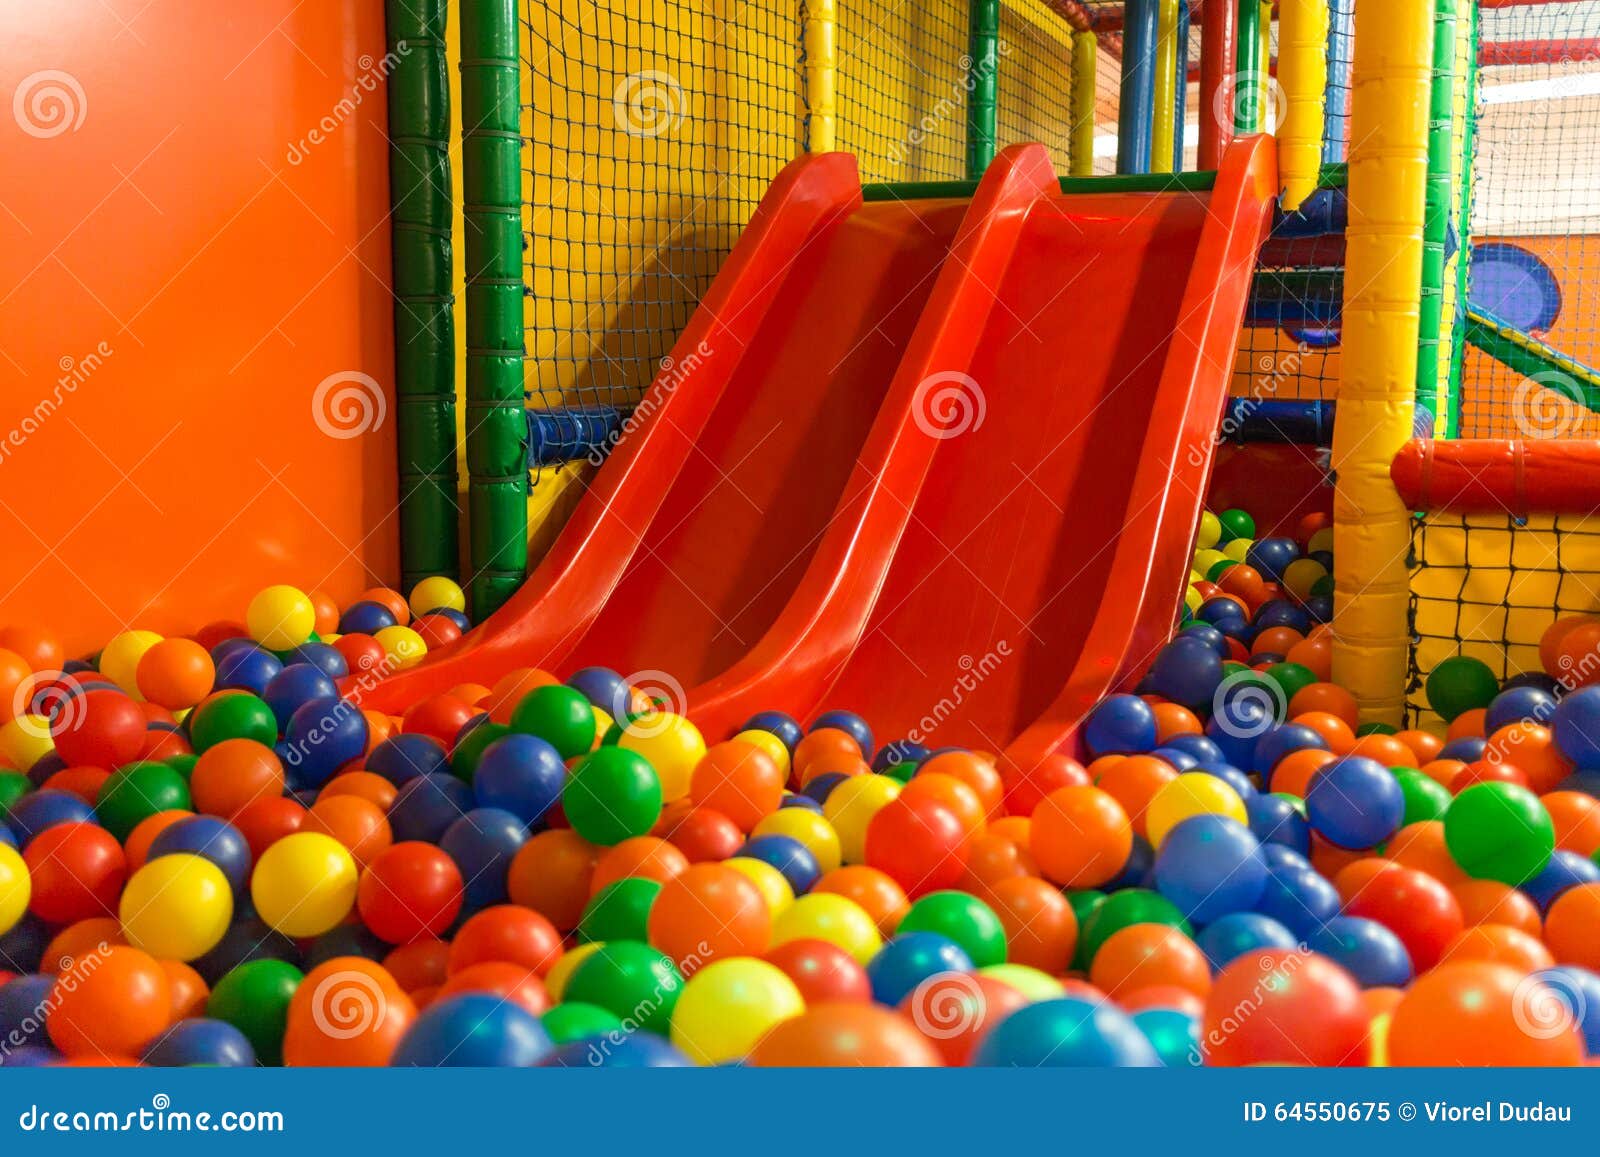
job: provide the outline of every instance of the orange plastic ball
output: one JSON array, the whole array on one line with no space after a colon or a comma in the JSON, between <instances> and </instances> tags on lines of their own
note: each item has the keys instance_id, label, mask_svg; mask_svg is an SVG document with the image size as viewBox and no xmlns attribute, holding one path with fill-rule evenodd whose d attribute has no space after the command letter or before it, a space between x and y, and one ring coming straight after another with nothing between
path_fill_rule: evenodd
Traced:
<instances>
[{"instance_id":1,"label":"orange plastic ball","mask_svg":"<svg viewBox=\"0 0 1600 1157\"><path fill-rule=\"evenodd\" d=\"M1408 729L1396 733L1395 738L1407 746L1414 757L1414 761L1405 765L1420 767L1436 759L1444 744L1443 740L1430 732L1417 729Z\"/></svg>"},{"instance_id":2,"label":"orange plastic ball","mask_svg":"<svg viewBox=\"0 0 1600 1157\"><path fill-rule=\"evenodd\" d=\"M376 773L362 770L341 773L330 780L319 792L317 802L341 796L351 796L363 799L377 807L386 814L398 794L398 788L387 778Z\"/></svg>"},{"instance_id":3,"label":"orange plastic ball","mask_svg":"<svg viewBox=\"0 0 1600 1157\"><path fill-rule=\"evenodd\" d=\"M1585 793L1573 791L1554 791L1540 797L1554 824L1557 849L1571 851L1590 858L1600 847L1600 801Z\"/></svg>"},{"instance_id":4,"label":"orange plastic ball","mask_svg":"<svg viewBox=\"0 0 1600 1157\"><path fill-rule=\"evenodd\" d=\"M110 777L110 772L97 767L80 766L65 768L53 774L41 785L43 789L63 791L76 796L92 807L97 799L99 791Z\"/></svg>"},{"instance_id":5,"label":"orange plastic ball","mask_svg":"<svg viewBox=\"0 0 1600 1157\"><path fill-rule=\"evenodd\" d=\"M1178 772L1161 758L1145 755L1132 755L1124 758L1107 770L1096 783L1096 787L1114 798L1131 821L1134 833L1141 836L1147 835L1145 814L1153 798L1162 788L1178 778Z\"/></svg>"},{"instance_id":6,"label":"orange plastic ball","mask_svg":"<svg viewBox=\"0 0 1600 1157\"><path fill-rule=\"evenodd\" d=\"M1285 656L1286 661L1301 665L1312 671L1318 679L1325 682L1331 679L1331 642L1328 638L1313 635L1294 645Z\"/></svg>"},{"instance_id":7,"label":"orange plastic ball","mask_svg":"<svg viewBox=\"0 0 1600 1157\"><path fill-rule=\"evenodd\" d=\"M61 670L65 660L64 647L58 638L39 627L22 625L0 627L0 649L15 653L35 672L55 672Z\"/></svg>"},{"instance_id":8,"label":"orange plastic ball","mask_svg":"<svg viewBox=\"0 0 1600 1157\"><path fill-rule=\"evenodd\" d=\"M1413 766L1416 762L1414 753L1408 746L1393 736L1381 734L1371 734L1357 738L1348 752L1349 756L1373 759L1388 768Z\"/></svg>"},{"instance_id":9,"label":"orange plastic ball","mask_svg":"<svg viewBox=\"0 0 1600 1157\"><path fill-rule=\"evenodd\" d=\"M969 836L982 831L986 825L986 809L975 791L959 778L937 772L919 770L900 792L899 800L924 799L943 806L955 814L963 829Z\"/></svg>"},{"instance_id":10,"label":"orange plastic ball","mask_svg":"<svg viewBox=\"0 0 1600 1157\"><path fill-rule=\"evenodd\" d=\"M226 818L236 815L243 808L256 801L281 797L284 791L285 777L281 762L272 748L249 738L232 738L214 745L198 757L190 776L190 792L195 809L200 812Z\"/></svg>"},{"instance_id":11,"label":"orange plastic ball","mask_svg":"<svg viewBox=\"0 0 1600 1157\"><path fill-rule=\"evenodd\" d=\"M1292 752L1278 761L1270 775L1270 790L1275 793L1285 793L1303 799L1313 776L1324 767L1338 758L1333 752L1319 749L1309 748Z\"/></svg>"},{"instance_id":12,"label":"orange plastic ball","mask_svg":"<svg viewBox=\"0 0 1600 1157\"><path fill-rule=\"evenodd\" d=\"M280 839L299 830L308 811L295 800L281 797L256 799L229 817L230 821L245 837L254 858L258 859L267 848Z\"/></svg>"},{"instance_id":13,"label":"orange plastic ball","mask_svg":"<svg viewBox=\"0 0 1600 1157\"><path fill-rule=\"evenodd\" d=\"M803 737L793 752L791 764L802 786L807 782L809 765L819 757L828 756L834 762L861 760L864 755L854 737L844 730L836 728L818 728Z\"/></svg>"},{"instance_id":14,"label":"orange plastic ball","mask_svg":"<svg viewBox=\"0 0 1600 1157\"><path fill-rule=\"evenodd\" d=\"M1220 590L1252 606L1257 605L1266 599L1265 583L1261 574L1254 568L1244 563L1239 563L1228 568L1217 581L1217 585Z\"/></svg>"},{"instance_id":15,"label":"orange plastic ball","mask_svg":"<svg viewBox=\"0 0 1600 1157\"><path fill-rule=\"evenodd\" d=\"M1536 938L1516 928L1492 923L1480 923L1464 929L1451 943L1445 954L1444 962L1463 961L1479 961L1506 965L1527 973L1554 966L1555 961L1549 949Z\"/></svg>"},{"instance_id":16,"label":"orange plastic ball","mask_svg":"<svg viewBox=\"0 0 1600 1157\"><path fill-rule=\"evenodd\" d=\"M1132 848L1133 828L1126 811L1110 793L1094 787L1066 787L1053 792L1033 811L1031 849L1046 878L1064 887L1093 888L1114 878L1124 867Z\"/></svg>"},{"instance_id":17,"label":"orange plastic ball","mask_svg":"<svg viewBox=\"0 0 1600 1157\"><path fill-rule=\"evenodd\" d=\"M593 896L610 884L626 878L642 878L664 883L686 871L690 866L687 857L674 844L655 836L637 836L602 850L588 883Z\"/></svg>"},{"instance_id":18,"label":"orange plastic ball","mask_svg":"<svg viewBox=\"0 0 1600 1157\"><path fill-rule=\"evenodd\" d=\"M204 979L188 964L173 960L160 960L160 964L167 975L172 1002L172 1021L204 1016L210 991Z\"/></svg>"},{"instance_id":19,"label":"orange plastic ball","mask_svg":"<svg viewBox=\"0 0 1600 1157\"><path fill-rule=\"evenodd\" d=\"M108 947L127 944L119 920L113 917L94 917L78 921L63 928L49 941L41 958L39 972L49 975L56 975L73 970L76 962L83 958L99 957Z\"/></svg>"},{"instance_id":20,"label":"orange plastic ball","mask_svg":"<svg viewBox=\"0 0 1600 1157\"><path fill-rule=\"evenodd\" d=\"M1543 936L1543 923L1538 907L1522 892L1501 882L1492 880L1474 880L1469 878L1452 886L1452 891L1460 907L1467 927L1484 924L1512 927L1532 937Z\"/></svg>"},{"instance_id":21,"label":"orange plastic ball","mask_svg":"<svg viewBox=\"0 0 1600 1157\"><path fill-rule=\"evenodd\" d=\"M360 602L376 602L388 609L394 616L399 625L407 625L411 619L409 603L400 592L384 587L374 587L361 592L352 600L352 604Z\"/></svg>"},{"instance_id":22,"label":"orange plastic ball","mask_svg":"<svg viewBox=\"0 0 1600 1157\"><path fill-rule=\"evenodd\" d=\"M1031 847L1031 820L1026 816L1004 816L992 822L987 829L989 833L1009 840L1025 849Z\"/></svg>"},{"instance_id":23,"label":"orange plastic ball","mask_svg":"<svg viewBox=\"0 0 1600 1157\"><path fill-rule=\"evenodd\" d=\"M209 652L197 643L186 638L168 638L157 643L144 652L138 663L136 677L138 689L148 701L172 710L179 710L193 706L211 692L215 676L215 667Z\"/></svg>"},{"instance_id":24,"label":"orange plastic ball","mask_svg":"<svg viewBox=\"0 0 1600 1157\"><path fill-rule=\"evenodd\" d=\"M1003 808L1008 816L1030 816L1041 801L1053 791L1066 786L1090 786L1094 781L1084 767L1069 756L1056 753L1044 757L1026 770L1005 762L999 769L1005 789Z\"/></svg>"},{"instance_id":25,"label":"orange plastic ball","mask_svg":"<svg viewBox=\"0 0 1600 1157\"><path fill-rule=\"evenodd\" d=\"M453 937L447 963L448 974L452 975L472 965L488 961L510 962L534 971L542 978L562 953L561 937L550 921L538 912L512 904L504 904L483 909L466 920Z\"/></svg>"},{"instance_id":26,"label":"orange plastic ball","mask_svg":"<svg viewBox=\"0 0 1600 1157\"><path fill-rule=\"evenodd\" d=\"M1202 997L1209 993L1212 983L1211 972L1205 955L1194 942L1179 929L1166 924L1133 924L1120 929L1107 938L1096 953L1091 965L1090 980L1115 1000L1124 992L1153 985L1170 985L1184 989Z\"/></svg>"},{"instance_id":27,"label":"orange plastic ball","mask_svg":"<svg viewBox=\"0 0 1600 1157\"><path fill-rule=\"evenodd\" d=\"M10 650L0 649L0 724L8 722L25 709L35 680L29 665L21 656Z\"/></svg>"},{"instance_id":28,"label":"orange plastic ball","mask_svg":"<svg viewBox=\"0 0 1600 1157\"><path fill-rule=\"evenodd\" d=\"M709 807L725 815L747 834L764 817L780 807L785 783L784 771L769 754L753 744L737 741L727 741L710 747L692 770L688 795L694 804Z\"/></svg>"},{"instance_id":29,"label":"orange plastic ball","mask_svg":"<svg viewBox=\"0 0 1600 1157\"><path fill-rule=\"evenodd\" d=\"M1572 674L1571 668L1562 666L1563 645L1568 635L1579 627L1593 627L1600 622L1595 616L1581 614L1557 618L1541 635L1538 646L1541 665L1546 674L1565 682ZM5 645L1 636L0 645Z\"/></svg>"},{"instance_id":30,"label":"orange plastic ball","mask_svg":"<svg viewBox=\"0 0 1600 1157\"><path fill-rule=\"evenodd\" d=\"M1420 770L1442 786L1453 792L1455 779L1468 767L1465 762L1453 759L1433 759L1422 766Z\"/></svg>"},{"instance_id":31,"label":"orange plastic ball","mask_svg":"<svg viewBox=\"0 0 1600 1157\"><path fill-rule=\"evenodd\" d=\"M791 764L791 783L803 787L820 776L834 774L850 777L871 774L871 767L865 760L842 751L833 752L825 751L810 758L802 771L795 771Z\"/></svg>"},{"instance_id":32,"label":"orange plastic ball","mask_svg":"<svg viewBox=\"0 0 1600 1157\"><path fill-rule=\"evenodd\" d=\"M601 853L600 849L569 829L553 828L535 835L518 850L508 870L507 887L512 902L540 913L558 929L565 932L576 928L592 892L590 885Z\"/></svg>"},{"instance_id":33,"label":"orange plastic ball","mask_svg":"<svg viewBox=\"0 0 1600 1157\"><path fill-rule=\"evenodd\" d=\"M1352 729L1359 723L1358 707L1355 697L1345 689L1333 683L1324 681L1310 684L1300 689L1289 701L1288 714L1291 718L1313 712L1330 714L1342 720Z\"/></svg>"},{"instance_id":34,"label":"orange plastic ball","mask_svg":"<svg viewBox=\"0 0 1600 1157\"><path fill-rule=\"evenodd\" d=\"M1461 738L1484 737L1486 708L1475 708L1463 712L1450 722L1447 728L1447 740L1451 741Z\"/></svg>"},{"instance_id":35,"label":"orange plastic ball","mask_svg":"<svg viewBox=\"0 0 1600 1157\"><path fill-rule=\"evenodd\" d=\"M1596 661L1600 653L1600 621L1592 620L1577 625L1563 635L1556 649L1557 653L1554 676L1569 688L1593 685L1600 676L1600 662Z\"/></svg>"},{"instance_id":36,"label":"orange plastic ball","mask_svg":"<svg viewBox=\"0 0 1600 1157\"><path fill-rule=\"evenodd\" d=\"M383 810L368 800L352 795L335 795L327 798L319 798L308 811L299 830L318 832L330 836L349 850L358 867L363 868L393 843L393 837L389 822Z\"/></svg>"},{"instance_id":37,"label":"orange plastic ball","mask_svg":"<svg viewBox=\"0 0 1600 1157\"><path fill-rule=\"evenodd\" d=\"M1388 1034L1389 1060L1395 1066L1455 1067L1460 1066L1566 1066L1582 1064L1584 1051L1576 1020L1563 1032L1528 1032L1531 1012L1542 1025L1541 1009L1555 1010L1562 996L1526 979L1526 974L1509 966L1479 961L1450 961L1418 978L1392 1012Z\"/></svg>"},{"instance_id":38,"label":"orange plastic ball","mask_svg":"<svg viewBox=\"0 0 1600 1157\"><path fill-rule=\"evenodd\" d=\"M550 1008L552 1002L542 980L534 971L513 963L489 961L470 966L452 974L434 992L431 999L438 1000L451 996L472 993L489 994L515 1005L538 1017Z\"/></svg>"},{"instance_id":39,"label":"orange plastic ball","mask_svg":"<svg viewBox=\"0 0 1600 1157\"><path fill-rule=\"evenodd\" d=\"M1439 819L1415 822L1400 829L1384 848L1387 859L1425 873L1451 888L1471 879L1449 853L1445 840L1443 823Z\"/></svg>"},{"instance_id":40,"label":"orange plastic ball","mask_svg":"<svg viewBox=\"0 0 1600 1157\"><path fill-rule=\"evenodd\" d=\"M1305 639L1300 632L1288 627L1272 627L1260 632L1252 642L1251 651L1252 656L1263 655L1286 656L1287 652Z\"/></svg>"},{"instance_id":41,"label":"orange plastic ball","mask_svg":"<svg viewBox=\"0 0 1600 1157\"><path fill-rule=\"evenodd\" d=\"M956 885L959 890L986 897L995 884L1011 878L1037 875L1037 865L1028 851L1005 837L984 831L973 838L969 846L963 875Z\"/></svg>"},{"instance_id":42,"label":"orange plastic ball","mask_svg":"<svg viewBox=\"0 0 1600 1157\"><path fill-rule=\"evenodd\" d=\"M314 630L320 637L337 633L340 616L340 608L332 596L322 590L314 590L308 593L314 612Z\"/></svg>"},{"instance_id":43,"label":"orange plastic ball","mask_svg":"<svg viewBox=\"0 0 1600 1157\"><path fill-rule=\"evenodd\" d=\"M492 721L501 724L509 724L512 713L523 698L537 688L555 684L559 682L552 674L535 668L518 668L506 674L493 685L488 696L476 706L489 712Z\"/></svg>"},{"instance_id":44,"label":"orange plastic ball","mask_svg":"<svg viewBox=\"0 0 1600 1157\"><path fill-rule=\"evenodd\" d=\"M1575 964L1593 970L1600 970L1600 935L1596 935L1596 929L1600 927L1600 883L1584 883L1571 888L1558 897L1546 914L1544 928L1545 944L1560 964Z\"/></svg>"},{"instance_id":45,"label":"orange plastic ball","mask_svg":"<svg viewBox=\"0 0 1600 1157\"><path fill-rule=\"evenodd\" d=\"M345 956L332 958L308 972L291 998L283 1047L284 1064L295 1067L371 1067L387 1065L401 1038L417 1016L415 1005L383 966L365 958Z\"/></svg>"},{"instance_id":46,"label":"orange plastic ball","mask_svg":"<svg viewBox=\"0 0 1600 1157\"><path fill-rule=\"evenodd\" d=\"M137 949L124 945L113 945L96 954L94 968L78 967L61 972L51 992L45 1029L55 1047L69 1058L106 1056L136 1056L172 1022L173 999L167 973L156 959Z\"/></svg>"},{"instance_id":47,"label":"orange plastic ball","mask_svg":"<svg viewBox=\"0 0 1600 1157\"><path fill-rule=\"evenodd\" d=\"M931 757L918 766L916 778L935 774L949 776L963 783L974 791L982 804L986 818L993 820L1001 814L1004 795L1003 781L993 761L977 753L966 751L949 751Z\"/></svg>"},{"instance_id":48,"label":"orange plastic ball","mask_svg":"<svg viewBox=\"0 0 1600 1157\"><path fill-rule=\"evenodd\" d=\"M1308 727L1317 732L1335 755L1342 756L1349 753L1356 741L1353 728L1340 717L1324 711L1312 711L1290 717L1291 721Z\"/></svg>"},{"instance_id":49,"label":"orange plastic ball","mask_svg":"<svg viewBox=\"0 0 1600 1157\"><path fill-rule=\"evenodd\" d=\"M1490 736L1485 751L1485 759L1499 759L1518 767L1526 776L1529 788L1537 794L1552 792L1573 770L1573 765L1557 748L1550 728L1524 719L1501 727Z\"/></svg>"},{"instance_id":50,"label":"orange plastic ball","mask_svg":"<svg viewBox=\"0 0 1600 1157\"><path fill-rule=\"evenodd\" d=\"M814 1005L799 1016L780 1022L765 1034L745 1062L753 1067L937 1067L943 1065L941 1054L909 1018L877 1005L854 1002L832 1002Z\"/></svg>"},{"instance_id":51,"label":"orange plastic ball","mask_svg":"<svg viewBox=\"0 0 1600 1157\"><path fill-rule=\"evenodd\" d=\"M685 979L713 960L738 956L760 956L770 945L773 919L760 889L744 874L723 864L703 863L693 865L663 885L649 913L648 934L651 945L674 960Z\"/></svg>"},{"instance_id":52,"label":"orange plastic ball","mask_svg":"<svg viewBox=\"0 0 1600 1157\"><path fill-rule=\"evenodd\" d=\"M877 869L863 865L846 865L823 874L812 891L840 895L853 901L869 914L884 939L891 938L910 906L905 890L892 878Z\"/></svg>"},{"instance_id":53,"label":"orange plastic ball","mask_svg":"<svg viewBox=\"0 0 1600 1157\"><path fill-rule=\"evenodd\" d=\"M1079 929L1075 911L1059 890L1043 879L1032 876L1004 879L991 888L988 900L1006 933L1009 962L1031 966L1051 975L1060 975L1068 969L1076 948Z\"/></svg>"}]
</instances>

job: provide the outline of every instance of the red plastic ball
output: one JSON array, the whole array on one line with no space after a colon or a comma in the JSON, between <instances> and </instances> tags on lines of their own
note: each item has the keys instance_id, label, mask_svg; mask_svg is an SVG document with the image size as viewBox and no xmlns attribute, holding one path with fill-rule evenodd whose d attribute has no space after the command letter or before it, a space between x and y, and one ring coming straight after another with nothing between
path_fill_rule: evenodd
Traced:
<instances>
[{"instance_id":1,"label":"red plastic ball","mask_svg":"<svg viewBox=\"0 0 1600 1157\"><path fill-rule=\"evenodd\" d=\"M419 617L411 625L421 636L430 650L446 645L461 637L462 631L456 622L446 615L431 613Z\"/></svg>"},{"instance_id":2,"label":"red plastic ball","mask_svg":"<svg viewBox=\"0 0 1600 1157\"><path fill-rule=\"evenodd\" d=\"M1320 1066L1361 1066L1367 1062L1369 1017L1359 986L1349 974L1326 957L1296 950L1274 949L1246 953L1219 972L1207 1001L1200 1042L1210 1065L1237 1066L1267 1063Z\"/></svg>"},{"instance_id":3,"label":"red plastic ball","mask_svg":"<svg viewBox=\"0 0 1600 1157\"><path fill-rule=\"evenodd\" d=\"M433 995L434 1000L469 993L490 994L517 1005L535 1016L542 1015L552 1004L543 982L536 972L519 964L499 961L485 961L469 966L450 974Z\"/></svg>"},{"instance_id":4,"label":"red plastic ball","mask_svg":"<svg viewBox=\"0 0 1600 1157\"><path fill-rule=\"evenodd\" d=\"M1392 863L1376 872L1347 897L1344 906L1345 914L1374 920L1388 927L1405 946L1418 973L1431 968L1441 960L1452 941L1463 931L1464 919L1459 903L1446 885L1418 870Z\"/></svg>"},{"instance_id":5,"label":"red plastic ball","mask_svg":"<svg viewBox=\"0 0 1600 1157\"><path fill-rule=\"evenodd\" d=\"M703 807L692 807L683 813L663 831L657 833L679 848L691 863L724 860L734 855L744 842L745 836L734 821L714 809Z\"/></svg>"},{"instance_id":6,"label":"red plastic ball","mask_svg":"<svg viewBox=\"0 0 1600 1157\"><path fill-rule=\"evenodd\" d=\"M307 814L307 809L294 800L284 797L266 797L257 799L243 807L231 816L230 821L244 836L250 848L253 858L258 860L264 851L278 840L299 830Z\"/></svg>"},{"instance_id":7,"label":"red plastic ball","mask_svg":"<svg viewBox=\"0 0 1600 1157\"><path fill-rule=\"evenodd\" d=\"M513 905L500 905L485 909L466 920L453 939L448 961L450 976L474 964L490 961L511 962L532 970L542 979L562 953L561 936L548 919L536 912Z\"/></svg>"},{"instance_id":8,"label":"red plastic ball","mask_svg":"<svg viewBox=\"0 0 1600 1157\"><path fill-rule=\"evenodd\" d=\"M341 636L332 644L345 659L350 675L356 677L382 668L386 660L386 653L383 646L371 635L363 633L349 633Z\"/></svg>"},{"instance_id":9,"label":"red plastic ball","mask_svg":"<svg viewBox=\"0 0 1600 1157\"><path fill-rule=\"evenodd\" d=\"M93 690L68 700L61 705L52 729L57 754L70 765L89 765L115 770L136 757L145 740L146 718L138 703L120 691Z\"/></svg>"},{"instance_id":10,"label":"red plastic ball","mask_svg":"<svg viewBox=\"0 0 1600 1157\"><path fill-rule=\"evenodd\" d=\"M454 861L441 849L417 840L393 845L377 855L362 874L357 889L357 910L369 930L388 943L401 944L438 937L455 920L463 902L463 879Z\"/></svg>"},{"instance_id":11,"label":"red plastic ball","mask_svg":"<svg viewBox=\"0 0 1600 1157\"><path fill-rule=\"evenodd\" d=\"M1053 754L1043 758L1033 767L1025 771L1011 766L1002 767L1000 773L1004 792L1002 805L1006 815L1029 816L1042 800L1058 788L1069 786L1092 786L1093 780L1080 762L1064 755Z\"/></svg>"},{"instance_id":12,"label":"red plastic ball","mask_svg":"<svg viewBox=\"0 0 1600 1157\"><path fill-rule=\"evenodd\" d=\"M942 972L923 980L900 1002L899 1011L911 1021L950 1066L965 1065L978 1042L987 1031L1008 1015L1028 1003L1028 998L1012 986L989 977L955 972Z\"/></svg>"},{"instance_id":13,"label":"red plastic ball","mask_svg":"<svg viewBox=\"0 0 1600 1157\"><path fill-rule=\"evenodd\" d=\"M872 1002L871 986L865 970L850 953L830 942L813 939L796 939L777 946L766 953L764 959L778 968L794 982L808 1006L827 1001Z\"/></svg>"},{"instance_id":14,"label":"red plastic ball","mask_svg":"<svg viewBox=\"0 0 1600 1157\"><path fill-rule=\"evenodd\" d=\"M865 862L897 881L911 898L954 886L961 878L965 865L969 837L959 818L950 808L926 798L897 798L880 808L868 823L865 842Z\"/></svg>"},{"instance_id":15,"label":"red plastic ball","mask_svg":"<svg viewBox=\"0 0 1600 1157\"><path fill-rule=\"evenodd\" d=\"M32 838L23 855L31 880L30 911L49 924L63 924L113 914L128 873L125 851L112 834L97 824L80 822L55 825Z\"/></svg>"},{"instance_id":16,"label":"red plastic ball","mask_svg":"<svg viewBox=\"0 0 1600 1157\"><path fill-rule=\"evenodd\" d=\"M452 746L464 726L478 713L475 708L447 694L437 694L423 698L408 708L402 717L401 732L409 734L420 734L432 737L447 747Z\"/></svg>"}]
</instances>

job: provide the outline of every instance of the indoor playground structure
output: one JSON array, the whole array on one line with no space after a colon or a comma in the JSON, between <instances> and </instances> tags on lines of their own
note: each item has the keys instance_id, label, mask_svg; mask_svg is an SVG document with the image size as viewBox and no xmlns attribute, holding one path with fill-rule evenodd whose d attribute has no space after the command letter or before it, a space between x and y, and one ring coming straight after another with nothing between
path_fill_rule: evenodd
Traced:
<instances>
[{"instance_id":1,"label":"indoor playground structure","mask_svg":"<svg viewBox=\"0 0 1600 1157\"><path fill-rule=\"evenodd\" d=\"M108 64L30 62L13 107L38 188L7 209L27 230L0 310L20 311L0 465L13 582L0 600L0 1066L1581 1066L1600 1051L1600 0L342 0L198 43L196 83L253 97L191 102L168 76L140 99L178 124L98 205L51 209L52 182L94 170L92 130L140 140ZM74 236L100 213L136 213L131 188L165 219L97 256L94 286L75 270ZM122 324L89 355L60 358L58 327L87 314L79 287ZM260 264L257 304L219 292ZM201 229L170 271L159 238ZM290 124L287 166L256 155ZM68 45L41 10L37 41Z\"/></svg>"}]
</instances>

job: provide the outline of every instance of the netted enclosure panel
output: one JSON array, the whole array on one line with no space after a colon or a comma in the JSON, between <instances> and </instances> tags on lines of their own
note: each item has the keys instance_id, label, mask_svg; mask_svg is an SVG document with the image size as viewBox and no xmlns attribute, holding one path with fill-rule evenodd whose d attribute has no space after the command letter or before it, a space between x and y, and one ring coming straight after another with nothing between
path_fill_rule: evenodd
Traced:
<instances>
[{"instance_id":1,"label":"netted enclosure panel","mask_svg":"<svg viewBox=\"0 0 1600 1157\"><path fill-rule=\"evenodd\" d=\"M1582 0L1481 11L1482 63L1473 182L1469 305L1493 324L1476 326L1476 344L1495 347L1499 357L1475 348L1466 352L1462 436L1545 438L1600 437L1600 418L1592 411L1600 402L1600 269L1600 2Z\"/></svg>"}]
</instances>

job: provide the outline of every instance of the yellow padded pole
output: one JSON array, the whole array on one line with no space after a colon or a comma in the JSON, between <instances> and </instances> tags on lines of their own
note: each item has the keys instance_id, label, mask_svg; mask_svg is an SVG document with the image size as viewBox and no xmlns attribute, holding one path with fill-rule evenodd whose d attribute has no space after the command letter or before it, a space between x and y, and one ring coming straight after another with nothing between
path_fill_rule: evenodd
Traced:
<instances>
[{"instance_id":1,"label":"yellow padded pole","mask_svg":"<svg viewBox=\"0 0 1600 1157\"><path fill-rule=\"evenodd\" d=\"M1268 115L1272 102L1272 64L1271 37L1274 8L1273 0L1260 0L1260 21L1259 26L1260 48L1259 58L1261 62L1259 92L1260 102L1258 123L1262 132L1268 131Z\"/></svg>"},{"instance_id":2,"label":"yellow padded pole","mask_svg":"<svg viewBox=\"0 0 1600 1157\"><path fill-rule=\"evenodd\" d=\"M1401 725L1407 660L1409 516L1389 477L1391 459L1411 434L1415 399L1432 63L1433 0L1388 0L1357 5L1343 335L1343 372L1333 442L1336 594L1332 678L1355 694L1363 721Z\"/></svg>"},{"instance_id":3,"label":"yellow padded pole","mask_svg":"<svg viewBox=\"0 0 1600 1157\"><path fill-rule=\"evenodd\" d=\"M1151 173L1173 172L1176 111L1177 57L1179 0L1160 0L1158 11L1157 40L1155 57L1154 100L1151 153Z\"/></svg>"},{"instance_id":4,"label":"yellow padded pole","mask_svg":"<svg viewBox=\"0 0 1600 1157\"><path fill-rule=\"evenodd\" d=\"M1278 76L1285 98L1285 119L1276 131L1281 180L1283 186L1282 209L1297 211L1318 185L1325 120L1324 100L1327 81L1326 48L1329 24L1327 0L1283 0L1279 10Z\"/></svg>"},{"instance_id":5,"label":"yellow padded pole","mask_svg":"<svg viewBox=\"0 0 1600 1157\"><path fill-rule=\"evenodd\" d=\"M837 128L836 94L837 76L837 47L836 0L806 0L806 13L803 31L805 92L803 114L809 114L809 131L802 145L808 152L819 153L836 150Z\"/></svg>"},{"instance_id":6,"label":"yellow padded pole","mask_svg":"<svg viewBox=\"0 0 1600 1157\"><path fill-rule=\"evenodd\" d=\"M1069 150L1069 176L1086 177L1094 175L1095 160L1094 155L1096 116L1097 57L1098 49L1096 34L1091 31L1078 31L1072 37L1072 65Z\"/></svg>"}]
</instances>

